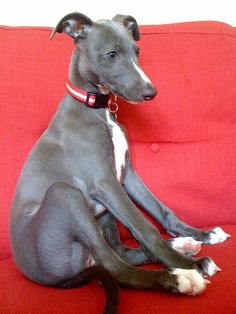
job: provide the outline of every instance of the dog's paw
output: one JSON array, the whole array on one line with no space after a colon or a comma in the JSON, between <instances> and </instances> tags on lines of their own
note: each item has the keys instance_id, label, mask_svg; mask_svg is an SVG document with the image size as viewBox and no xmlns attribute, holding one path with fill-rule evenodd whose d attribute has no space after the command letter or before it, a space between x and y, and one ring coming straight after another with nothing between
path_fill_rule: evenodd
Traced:
<instances>
[{"instance_id":1,"label":"dog's paw","mask_svg":"<svg viewBox=\"0 0 236 314\"><path fill-rule=\"evenodd\" d=\"M191 237L179 237L175 238L168 240L169 245L175 250L180 253L188 256L195 255L201 250L201 244L204 242L198 241L197 241Z\"/></svg>"},{"instance_id":2,"label":"dog's paw","mask_svg":"<svg viewBox=\"0 0 236 314\"><path fill-rule=\"evenodd\" d=\"M206 285L210 283L211 282L203 278L197 270L191 269L186 269L176 268L172 270L171 269L171 274L176 276L177 280L177 290L176 288L177 293L193 296L198 295L204 292L206 288Z\"/></svg>"},{"instance_id":3,"label":"dog's paw","mask_svg":"<svg viewBox=\"0 0 236 314\"><path fill-rule=\"evenodd\" d=\"M213 258L207 257L203 257L205 258L200 258L196 259L195 265L197 270L201 273L203 277L209 277L215 275L216 273L221 271L221 269L216 265L212 259Z\"/></svg>"},{"instance_id":4,"label":"dog's paw","mask_svg":"<svg viewBox=\"0 0 236 314\"><path fill-rule=\"evenodd\" d=\"M206 237L205 235L204 243L209 244L215 244L223 242L228 238L231 237L230 235L224 232L222 228L218 227L217 227L213 229L208 231Z\"/></svg>"}]
</instances>

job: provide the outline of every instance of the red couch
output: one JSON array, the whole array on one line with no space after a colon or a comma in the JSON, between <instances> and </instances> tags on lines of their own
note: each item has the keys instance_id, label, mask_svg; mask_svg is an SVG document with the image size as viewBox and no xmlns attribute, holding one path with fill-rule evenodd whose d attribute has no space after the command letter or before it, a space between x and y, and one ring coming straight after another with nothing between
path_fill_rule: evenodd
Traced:
<instances>
[{"instance_id":1,"label":"red couch","mask_svg":"<svg viewBox=\"0 0 236 314\"><path fill-rule=\"evenodd\" d=\"M218 225L233 236L225 242L214 246L204 245L199 256L210 255L223 271L210 279L211 283L203 295L197 297L177 296L165 292L121 290L120 314L154 313L236 313L236 123L236 29L226 24L218 22L192 22L157 26L141 26L142 35L140 43L141 51L140 61L144 69L158 88L159 94L153 101L138 106L130 105L119 99L120 107L117 118L127 127L130 143L132 160L138 172L149 187L165 203L174 210L180 218L197 227L209 228ZM65 91L69 60L73 47L71 40L64 35L56 35L53 41L49 40L51 28L15 27L2 27L0 29L0 145L1 146L0 213L0 313L19 314L101 313L104 305L105 295L103 289L94 282L82 288L71 290L59 290L38 285L25 278L17 269L13 260L10 246L8 225L10 204L13 194L15 185L24 161L32 146L47 126ZM131 243L130 234L121 226L122 238Z\"/></svg>"}]
</instances>

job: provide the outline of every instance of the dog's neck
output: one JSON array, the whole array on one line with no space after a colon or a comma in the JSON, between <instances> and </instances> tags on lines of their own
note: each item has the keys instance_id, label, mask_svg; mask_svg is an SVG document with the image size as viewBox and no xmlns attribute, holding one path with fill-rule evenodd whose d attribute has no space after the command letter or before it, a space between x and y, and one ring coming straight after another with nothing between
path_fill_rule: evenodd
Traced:
<instances>
[{"instance_id":1,"label":"dog's neck","mask_svg":"<svg viewBox=\"0 0 236 314\"><path fill-rule=\"evenodd\" d=\"M77 62L78 64L78 58L79 58L77 49L75 48L71 58L69 73L69 81L75 86L84 91L89 92L100 94L104 94L104 92L101 88L101 87L97 85L93 82L83 78L80 73L78 67Z\"/></svg>"}]
</instances>

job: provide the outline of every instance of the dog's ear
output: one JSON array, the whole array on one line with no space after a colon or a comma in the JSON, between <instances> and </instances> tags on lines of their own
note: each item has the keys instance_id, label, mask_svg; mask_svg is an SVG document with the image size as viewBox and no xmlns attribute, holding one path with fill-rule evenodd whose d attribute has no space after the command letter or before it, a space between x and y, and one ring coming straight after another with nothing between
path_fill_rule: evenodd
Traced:
<instances>
[{"instance_id":1,"label":"dog's ear","mask_svg":"<svg viewBox=\"0 0 236 314\"><path fill-rule=\"evenodd\" d=\"M138 41L140 38L140 34L138 25L136 19L134 17L127 15L123 15L117 14L113 19L113 20L118 22L124 25L132 35L135 41Z\"/></svg>"},{"instance_id":2,"label":"dog's ear","mask_svg":"<svg viewBox=\"0 0 236 314\"><path fill-rule=\"evenodd\" d=\"M82 14L77 12L73 12L63 17L52 32L50 39L52 39L54 36L56 32L60 33L64 32L74 39L82 38L86 38L89 30L92 26L93 25L93 21L89 18L86 16Z\"/></svg>"}]
</instances>

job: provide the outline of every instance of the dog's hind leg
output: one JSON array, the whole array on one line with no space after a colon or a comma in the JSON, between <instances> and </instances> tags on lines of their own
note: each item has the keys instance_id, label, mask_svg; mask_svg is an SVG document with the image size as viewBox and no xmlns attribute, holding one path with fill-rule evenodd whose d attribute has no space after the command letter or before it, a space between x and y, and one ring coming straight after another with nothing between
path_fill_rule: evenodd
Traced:
<instances>
[{"instance_id":1,"label":"dog's hind leg","mask_svg":"<svg viewBox=\"0 0 236 314\"><path fill-rule=\"evenodd\" d=\"M75 277L80 275L88 265L77 262L81 259L80 253L85 255L89 252L93 256L95 265L104 267L120 285L137 289L151 289L164 288L173 292L193 295L201 293L206 288L206 282L196 270L184 270L178 269L166 270L146 270L137 268L126 263L112 250L103 237L95 219L82 192L78 189L70 185L63 183L56 183L49 188L40 209L33 218L28 228L34 231L31 240L31 245L27 244L28 250L30 250L30 256L35 256L38 275L37 282L41 276L41 283L47 284L53 286L63 286L63 280L69 286L68 280L75 281ZM25 265L29 265L29 261L25 261ZM80 248L85 248L85 252Z\"/></svg>"}]
</instances>

